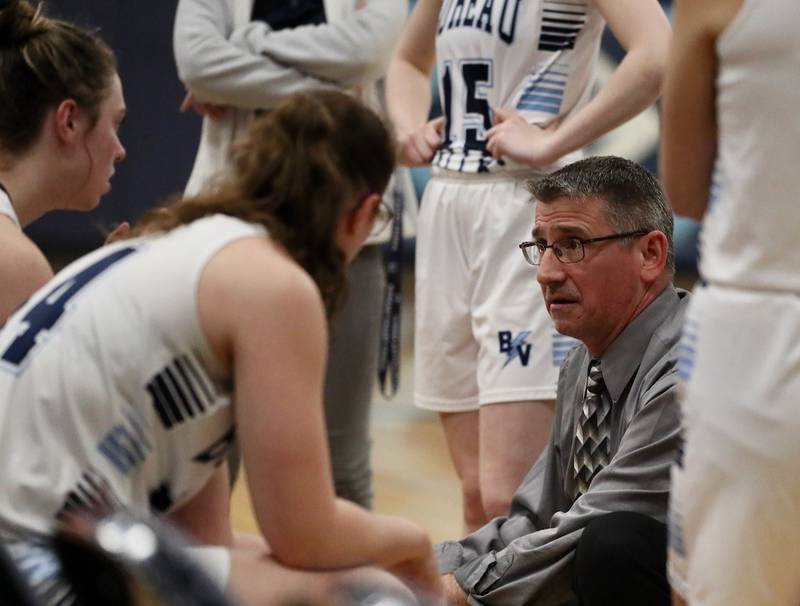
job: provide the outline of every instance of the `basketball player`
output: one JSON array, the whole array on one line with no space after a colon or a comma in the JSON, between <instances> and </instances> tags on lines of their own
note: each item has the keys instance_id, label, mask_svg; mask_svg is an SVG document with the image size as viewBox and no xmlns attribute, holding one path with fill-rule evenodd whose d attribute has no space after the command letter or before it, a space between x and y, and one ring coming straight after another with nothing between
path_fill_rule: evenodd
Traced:
<instances>
[{"instance_id":1,"label":"basketball player","mask_svg":"<svg viewBox=\"0 0 800 606\"><path fill-rule=\"evenodd\" d=\"M348 90L377 108L382 100L376 82L382 78L408 12L407 0L305 0L286 2L263 0L180 0L176 13L174 47L179 74L189 93L184 108L192 106L205 116L201 141L186 193L196 193L227 165L230 144L243 132L257 111L267 111L294 92L330 89ZM386 281L381 245L389 239L389 230L371 236L349 268L350 296L331 328L331 355L325 389L326 420L337 494L370 509L373 502L369 420L378 361L382 302ZM407 169L393 184L386 196L391 205L395 192L405 194L405 217L415 217L416 202Z\"/></svg>"},{"instance_id":2,"label":"basketball player","mask_svg":"<svg viewBox=\"0 0 800 606\"><path fill-rule=\"evenodd\" d=\"M682 0L676 6L675 42L665 91L661 157L665 184L677 214L703 219L700 273L705 284L695 289L683 335L682 377L685 381L684 416L686 445L674 468L671 498L669 574L677 603L708 606L768 605L793 606L800 603L800 578L795 563L800 534L800 481L796 470L800 456L798 394L800 387L800 244L798 240L800 175L795 165L800 153L800 41L796 33L800 7L795 1L713 0L701 3ZM715 160L718 192L713 203L708 204Z\"/></svg>"},{"instance_id":3,"label":"basketball player","mask_svg":"<svg viewBox=\"0 0 800 606\"><path fill-rule=\"evenodd\" d=\"M398 130L401 161L411 166L433 162L433 176L423 198L417 238L415 388L416 406L440 412L452 457L462 484L465 527L472 531L491 518L507 514L512 495L545 444L552 418L558 368L574 341L556 333L513 242L524 240L533 213L523 181L577 160L584 146L639 113L658 97L670 34L669 25L656 0L482 0L420 0L416 5L390 68L388 83L389 110ZM600 40L606 21L628 54L602 89L592 98ZM430 104L429 79L435 62L444 117L425 124Z\"/></svg>"},{"instance_id":4,"label":"basketball player","mask_svg":"<svg viewBox=\"0 0 800 606\"><path fill-rule=\"evenodd\" d=\"M374 226L377 207L394 165L393 143L379 117L349 96L332 92L290 97L254 125L248 142L239 148L230 178L211 191L147 216L128 238L105 247L70 264L11 318L0 335L0 536L47 604L58 603L65 589L48 554L47 536L57 521L84 512L99 514L119 507L163 514L203 544L219 546L192 551L219 583L232 589L247 604L259 604L284 590L310 598L326 594L343 575L331 572L369 565L388 569L435 593L439 582L429 539L418 526L400 519L373 514L334 496L321 399L325 364L326 316L338 307L344 294L346 261L353 258ZM264 541L235 541L229 528L227 467L221 464L235 440L239 443L254 508Z\"/></svg>"},{"instance_id":5,"label":"basketball player","mask_svg":"<svg viewBox=\"0 0 800 606\"><path fill-rule=\"evenodd\" d=\"M109 191L115 163L123 159L126 153L116 134L126 110L113 52L97 35L60 20L48 18L26 0L11 0L0 5L0 167L0 298L0 324L36 290L52 277L52 271L43 254L20 229L47 212L55 209L90 210L96 207L101 196Z\"/></svg>"}]
</instances>

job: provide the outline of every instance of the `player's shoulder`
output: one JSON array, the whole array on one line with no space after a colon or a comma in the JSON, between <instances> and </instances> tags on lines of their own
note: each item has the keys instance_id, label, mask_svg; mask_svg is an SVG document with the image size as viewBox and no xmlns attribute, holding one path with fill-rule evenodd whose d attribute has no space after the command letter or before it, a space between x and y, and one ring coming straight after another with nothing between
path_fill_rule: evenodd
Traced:
<instances>
[{"instance_id":1,"label":"player's shoulder","mask_svg":"<svg viewBox=\"0 0 800 606\"><path fill-rule=\"evenodd\" d=\"M12 222L4 217L0 216L0 281L3 285L3 294L0 298L0 316L4 316L23 303L52 277L52 270L48 261L36 245Z\"/></svg>"},{"instance_id":2,"label":"player's shoulder","mask_svg":"<svg viewBox=\"0 0 800 606\"><path fill-rule=\"evenodd\" d=\"M203 272L202 278L221 300L225 300L236 309L244 310L248 305L264 310L288 310L310 306L316 308L320 301L319 291L308 273L273 240L262 236L253 236L236 240L227 245L214 255Z\"/></svg>"},{"instance_id":3,"label":"player's shoulder","mask_svg":"<svg viewBox=\"0 0 800 606\"><path fill-rule=\"evenodd\" d=\"M264 237L249 237L237 240L225 246L212 257L201 274L198 289L198 306L201 324L210 343L220 360L229 360L237 344L256 341L262 345L266 342L277 343L283 337L288 343L292 339L285 335L301 329L307 334L325 335L324 307L319 292L310 276L274 242Z\"/></svg>"}]
</instances>

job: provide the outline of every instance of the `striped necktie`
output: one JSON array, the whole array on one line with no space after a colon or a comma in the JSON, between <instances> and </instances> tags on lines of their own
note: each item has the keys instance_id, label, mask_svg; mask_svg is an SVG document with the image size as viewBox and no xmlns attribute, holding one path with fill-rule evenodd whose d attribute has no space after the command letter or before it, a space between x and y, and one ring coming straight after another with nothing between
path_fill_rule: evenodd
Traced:
<instances>
[{"instance_id":1,"label":"striped necktie","mask_svg":"<svg viewBox=\"0 0 800 606\"><path fill-rule=\"evenodd\" d=\"M608 464L610 448L610 402L602 398L604 384L599 360L592 360L589 369L586 393L581 408L578 423L576 430L577 446L573 463L573 477L576 482L576 499L587 492L590 484L595 474Z\"/></svg>"}]
</instances>

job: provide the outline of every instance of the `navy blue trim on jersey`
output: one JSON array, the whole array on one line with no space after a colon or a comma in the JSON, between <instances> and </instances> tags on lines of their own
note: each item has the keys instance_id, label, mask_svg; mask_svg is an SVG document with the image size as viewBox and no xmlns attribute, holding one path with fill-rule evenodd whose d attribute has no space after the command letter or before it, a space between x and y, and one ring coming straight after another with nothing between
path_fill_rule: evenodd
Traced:
<instances>
[{"instance_id":1,"label":"navy blue trim on jersey","mask_svg":"<svg viewBox=\"0 0 800 606\"><path fill-rule=\"evenodd\" d=\"M230 428L222 437L215 441L208 447L193 457L192 460L197 463L204 464L213 464L215 467L219 465L226 459L234 444L236 439L236 428L232 425Z\"/></svg>"},{"instance_id":2,"label":"navy blue trim on jersey","mask_svg":"<svg viewBox=\"0 0 800 606\"><path fill-rule=\"evenodd\" d=\"M574 49L577 37L587 20L585 2L566 0L544 0L541 31L539 40L538 49L544 51L558 51Z\"/></svg>"},{"instance_id":3,"label":"navy blue trim on jersey","mask_svg":"<svg viewBox=\"0 0 800 606\"><path fill-rule=\"evenodd\" d=\"M64 520L75 514L87 513L94 518L98 519L115 511L120 507L120 503L113 493L109 482L94 469L89 469L83 473L75 487L68 493L60 510L55 516L57 520Z\"/></svg>"},{"instance_id":4,"label":"navy blue trim on jersey","mask_svg":"<svg viewBox=\"0 0 800 606\"><path fill-rule=\"evenodd\" d=\"M163 426L168 429L204 414L213 404L216 398L214 390L207 376L193 356L185 354L176 358L155 375L147 384L146 388L153 400L153 406Z\"/></svg>"},{"instance_id":5,"label":"navy blue trim on jersey","mask_svg":"<svg viewBox=\"0 0 800 606\"><path fill-rule=\"evenodd\" d=\"M147 383L146 388L152 399L153 406L163 426L168 429L204 414L212 407L216 399L215 392L209 380L197 361L193 356L186 354L176 358L160 371Z\"/></svg>"},{"instance_id":6,"label":"navy blue trim on jersey","mask_svg":"<svg viewBox=\"0 0 800 606\"><path fill-rule=\"evenodd\" d=\"M88 284L111 266L137 250L133 247L125 247L114 251L74 275L63 280L50 288L46 295L30 308L19 323L21 332L2 353L0 360L11 366L15 373L28 356L58 322L64 314L70 301Z\"/></svg>"},{"instance_id":7,"label":"navy blue trim on jersey","mask_svg":"<svg viewBox=\"0 0 800 606\"><path fill-rule=\"evenodd\" d=\"M149 493L149 504L152 511L156 513L163 513L168 511L174 503L170 482L163 482Z\"/></svg>"}]
</instances>

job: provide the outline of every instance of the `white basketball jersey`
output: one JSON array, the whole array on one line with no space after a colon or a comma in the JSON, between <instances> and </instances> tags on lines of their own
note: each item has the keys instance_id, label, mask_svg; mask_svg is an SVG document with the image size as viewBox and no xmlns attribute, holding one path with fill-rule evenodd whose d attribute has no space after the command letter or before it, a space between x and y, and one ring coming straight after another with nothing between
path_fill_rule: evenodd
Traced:
<instances>
[{"instance_id":1,"label":"white basketball jersey","mask_svg":"<svg viewBox=\"0 0 800 606\"><path fill-rule=\"evenodd\" d=\"M774 0L769 2L746 0L737 15L716 42L720 68L717 79L718 159L720 190L704 221L700 266L702 276L711 283L742 288L800 292L800 130L800 38L797 34L797 25L800 21L800 4L795 0Z\"/></svg>"},{"instance_id":2,"label":"white basketball jersey","mask_svg":"<svg viewBox=\"0 0 800 606\"><path fill-rule=\"evenodd\" d=\"M11 203L10 198L4 188L0 184L0 215L7 216L18 226L21 226L17 215Z\"/></svg>"},{"instance_id":3,"label":"white basketball jersey","mask_svg":"<svg viewBox=\"0 0 800 606\"><path fill-rule=\"evenodd\" d=\"M49 532L54 521L77 510L101 512L123 505L139 513L167 511L187 500L203 486L235 440L228 382L223 381L199 322L197 292L199 275L210 258L222 247L236 239L264 235L262 228L219 214L160 235L124 241L97 250L65 268L7 322L0 337L0 539Z\"/></svg>"},{"instance_id":4,"label":"white basketball jersey","mask_svg":"<svg viewBox=\"0 0 800 606\"><path fill-rule=\"evenodd\" d=\"M544 125L581 108L591 97L604 20L592 0L444 0L439 17L436 44L437 65L441 106L446 119L443 146L434 157L433 165L443 169L472 173L491 171L520 171L525 169L510 162L500 165L486 151L486 131L493 125L493 107L517 109L530 123ZM579 156L574 154L558 164L564 164Z\"/></svg>"}]
</instances>

